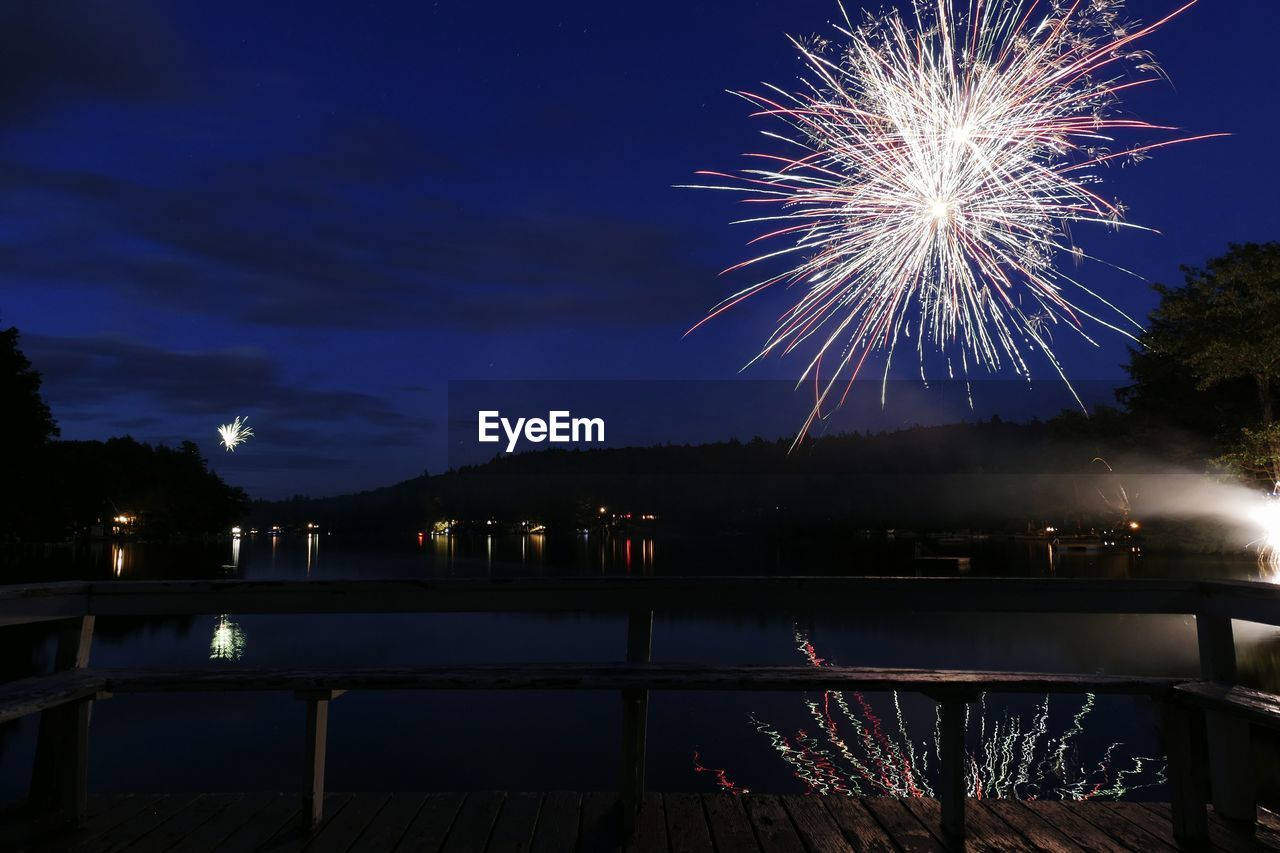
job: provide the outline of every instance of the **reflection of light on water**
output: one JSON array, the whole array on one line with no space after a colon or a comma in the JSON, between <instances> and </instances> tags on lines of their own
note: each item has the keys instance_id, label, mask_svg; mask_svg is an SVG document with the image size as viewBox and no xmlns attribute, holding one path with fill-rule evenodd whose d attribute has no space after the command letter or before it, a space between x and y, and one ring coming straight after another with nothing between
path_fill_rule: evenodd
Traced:
<instances>
[{"instance_id":1,"label":"reflection of light on water","mask_svg":"<svg viewBox=\"0 0 1280 853\"><path fill-rule=\"evenodd\" d=\"M799 729L791 737L753 715L751 722L810 792L826 794L935 797L928 776L940 763L940 718L936 717L931 736L915 740L909 732L897 691L882 715L861 692L826 691L819 701L805 699L806 710L814 727ZM1134 756L1122 765L1117 757L1124 744L1112 743L1095 762L1086 762L1081 755L1081 737L1095 700L1089 694L1062 735L1050 733L1050 698L1047 694L1028 719L1005 711L1000 717L987 710L987 697L984 693L978 706L966 714L966 731L977 730L977 748L969 750L966 780L970 797L1081 800L1097 798L1117 799L1135 790L1165 782L1165 760ZM713 773L720 789L741 794L745 789L728 780L727 770L705 767L695 753L695 772ZM825 665L805 635L798 630L795 635L798 648L813 666Z\"/></svg>"},{"instance_id":2,"label":"reflection of light on water","mask_svg":"<svg viewBox=\"0 0 1280 853\"><path fill-rule=\"evenodd\" d=\"M127 572L131 573L133 556L132 543L112 543L111 548L111 572L118 577L123 576Z\"/></svg>"},{"instance_id":3,"label":"reflection of light on water","mask_svg":"<svg viewBox=\"0 0 1280 853\"><path fill-rule=\"evenodd\" d=\"M318 552L320 537L319 533L309 532L306 536L306 574L309 576L314 565L318 565Z\"/></svg>"},{"instance_id":4,"label":"reflection of light on water","mask_svg":"<svg viewBox=\"0 0 1280 853\"><path fill-rule=\"evenodd\" d=\"M238 623L230 620L229 616L224 614L218 617L218 622L215 627L210 646L210 659L221 660L237 660L241 658L244 652L245 642L245 635Z\"/></svg>"},{"instance_id":5,"label":"reflection of light on water","mask_svg":"<svg viewBox=\"0 0 1280 853\"><path fill-rule=\"evenodd\" d=\"M240 536L235 536L232 540L232 568L238 568L240 560L241 540Z\"/></svg>"},{"instance_id":6,"label":"reflection of light on water","mask_svg":"<svg viewBox=\"0 0 1280 853\"><path fill-rule=\"evenodd\" d=\"M434 559L438 561L444 560L451 571L454 565L455 547L455 537L451 535L432 536L432 542L434 553Z\"/></svg>"}]
</instances>

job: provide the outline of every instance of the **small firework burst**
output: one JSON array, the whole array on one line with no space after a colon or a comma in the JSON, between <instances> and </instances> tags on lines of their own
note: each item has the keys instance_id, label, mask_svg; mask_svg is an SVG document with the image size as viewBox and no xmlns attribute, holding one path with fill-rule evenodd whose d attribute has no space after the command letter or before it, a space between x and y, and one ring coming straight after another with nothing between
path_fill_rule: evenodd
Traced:
<instances>
[{"instance_id":1,"label":"small firework burst","mask_svg":"<svg viewBox=\"0 0 1280 853\"><path fill-rule=\"evenodd\" d=\"M232 423L221 425L218 430L222 444L228 452L234 452L237 446L242 444L254 435L253 431L247 424L247 420L237 416Z\"/></svg>"}]
</instances>

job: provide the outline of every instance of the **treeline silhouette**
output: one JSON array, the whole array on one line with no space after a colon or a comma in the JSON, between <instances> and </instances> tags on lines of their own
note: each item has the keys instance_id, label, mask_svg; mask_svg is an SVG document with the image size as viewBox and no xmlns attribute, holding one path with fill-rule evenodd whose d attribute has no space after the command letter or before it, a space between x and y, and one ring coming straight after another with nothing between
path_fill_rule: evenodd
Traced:
<instances>
[{"instance_id":1,"label":"treeline silhouette","mask_svg":"<svg viewBox=\"0 0 1280 853\"><path fill-rule=\"evenodd\" d=\"M243 490L226 484L210 470L195 444L188 441L176 448L139 442L128 436L99 441L52 441L38 449L39 476L25 485L21 504L6 525L10 541L61 541L76 535L110 535L116 516L128 516L129 523L121 527L127 534L149 538L202 535L223 532L245 513L249 501Z\"/></svg>"},{"instance_id":2,"label":"treeline silhouette","mask_svg":"<svg viewBox=\"0 0 1280 853\"><path fill-rule=\"evenodd\" d=\"M127 436L101 441L58 441L59 428L41 393L41 377L20 349L17 328L0 329L0 543L60 542L79 535L112 535L115 517L126 516L130 522L119 527L127 535L157 538L179 535L201 535L225 530L248 506L247 496L241 489L229 486L208 468L195 443L185 441L177 448L141 443Z\"/></svg>"},{"instance_id":3,"label":"treeline silhouette","mask_svg":"<svg viewBox=\"0 0 1280 853\"><path fill-rule=\"evenodd\" d=\"M1121 467L1140 465L1134 441L1107 435L1106 415L1101 420L1066 417L1020 424L994 420L872 434L857 433L811 438L792 451L790 439L613 449L551 450L499 456L488 463L408 480L386 488L328 498L254 503L251 516L254 525L300 526L311 522L352 535L380 536L426 530L437 520L454 519L474 523L530 520L552 527L590 527L620 515L656 514L662 527L732 532L759 529L841 529L873 527L1022 529L1038 520L1085 515L1105 516L1112 510L1098 497L1097 478L1111 475L1093 459L1110 453Z\"/></svg>"}]
</instances>

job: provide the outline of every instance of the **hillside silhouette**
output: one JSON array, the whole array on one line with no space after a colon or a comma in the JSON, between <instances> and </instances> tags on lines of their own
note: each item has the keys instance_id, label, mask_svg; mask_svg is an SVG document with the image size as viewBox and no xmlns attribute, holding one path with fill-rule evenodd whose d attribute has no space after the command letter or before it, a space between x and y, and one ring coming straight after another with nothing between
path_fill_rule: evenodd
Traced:
<instances>
[{"instance_id":1,"label":"hillside silhouette","mask_svg":"<svg viewBox=\"0 0 1280 853\"><path fill-rule=\"evenodd\" d=\"M792 451L790 439L608 449L547 450L499 456L485 464L414 478L388 487L335 497L254 503L252 524L298 526L315 523L350 534L400 534L424 530L441 519L475 523L529 520L551 527L589 527L605 517L654 514L664 528L734 532L770 527L787 529L869 527L1022 529L1043 519L1098 516L1100 522L1110 510L1096 488L1099 476L1115 477L1092 460L1105 452L1127 467L1141 466L1132 442L1105 437L1106 417L1086 420L1064 417L1048 422L1011 423L998 420L868 434L854 433L808 439Z\"/></svg>"}]
</instances>

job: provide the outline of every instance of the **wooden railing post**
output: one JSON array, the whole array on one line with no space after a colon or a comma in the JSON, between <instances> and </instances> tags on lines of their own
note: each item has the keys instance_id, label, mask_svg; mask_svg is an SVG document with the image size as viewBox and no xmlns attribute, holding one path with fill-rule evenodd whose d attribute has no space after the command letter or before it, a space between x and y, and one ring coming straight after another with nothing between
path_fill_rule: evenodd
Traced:
<instances>
[{"instance_id":1,"label":"wooden railing post","mask_svg":"<svg viewBox=\"0 0 1280 853\"><path fill-rule=\"evenodd\" d=\"M622 760L620 784L620 795L624 833L633 831L645 788L645 775L648 690L622 690L623 719ZM646 663L650 662L653 621L653 611L631 611L628 618L627 663Z\"/></svg>"},{"instance_id":2,"label":"wooden railing post","mask_svg":"<svg viewBox=\"0 0 1280 853\"><path fill-rule=\"evenodd\" d=\"M295 694L306 702L306 720L305 763L304 767L305 777L303 812L304 829L309 832L318 828L323 820L323 806L325 794L325 770L327 746L327 731L330 702L343 691L316 691Z\"/></svg>"},{"instance_id":3,"label":"wooden railing post","mask_svg":"<svg viewBox=\"0 0 1280 853\"><path fill-rule=\"evenodd\" d=\"M1206 808L1208 789L1208 775L1206 771L1205 725L1203 716L1194 709L1181 704L1174 700L1166 700L1163 707L1163 724L1165 746L1168 757L1168 772L1172 793L1171 809L1174 836L1179 840L1191 846L1204 844L1208 839L1208 824Z\"/></svg>"},{"instance_id":4,"label":"wooden railing post","mask_svg":"<svg viewBox=\"0 0 1280 853\"><path fill-rule=\"evenodd\" d=\"M1211 709L1204 713L1209 765L1210 792L1216 813L1225 819L1253 823L1256 819L1256 804L1252 762L1250 728L1246 721ZM1237 682L1237 664L1232 624L1230 617L1204 614L1197 614L1197 633L1202 675L1204 679L1230 685Z\"/></svg>"},{"instance_id":5,"label":"wooden railing post","mask_svg":"<svg viewBox=\"0 0 1280 853\"><path fill-rule=\"evenodd\" d=\"M75 824L83 823L87 810L88 758L88 729L90 723L92 700L88 699L44 711L40 715L36 754L29 795L29 803L37 810L60 810ZM88 667L95 617L86 615L59 622L54 665L55 672Z\"/></svg>"},{"instance_id":6,"label":"wooden railing post","mask_svg":"<svg viewBox=\"0 0 1280 853\"><path fill-rule=\"evenodd\" d=\"M965 824L965 802L967 797L965 732L966 702L955 698L947 698L939 701L940 725L940 791L942 830L946 838L956 840L963 839L966 833Z\"/></svg>"}]
</instances>

